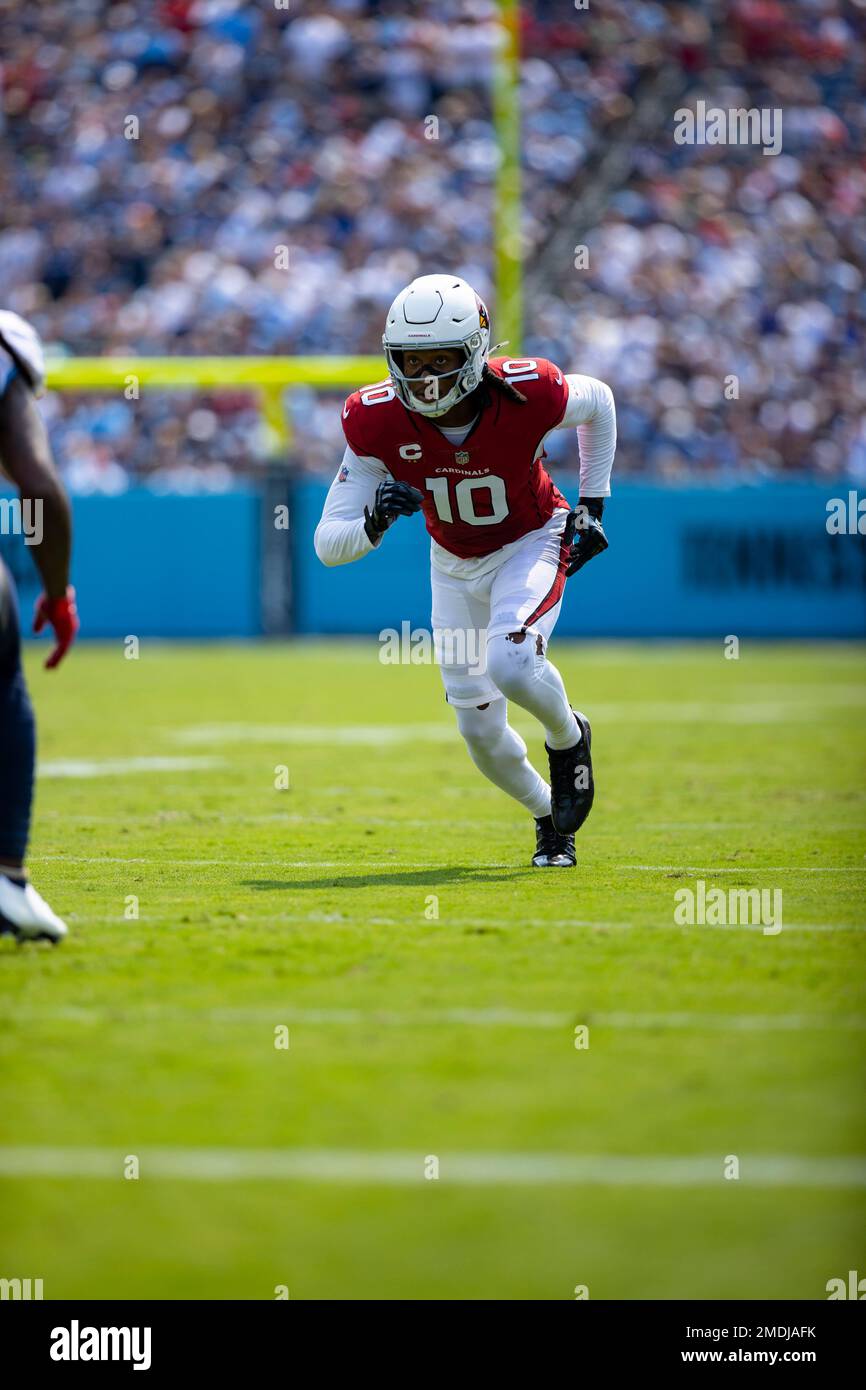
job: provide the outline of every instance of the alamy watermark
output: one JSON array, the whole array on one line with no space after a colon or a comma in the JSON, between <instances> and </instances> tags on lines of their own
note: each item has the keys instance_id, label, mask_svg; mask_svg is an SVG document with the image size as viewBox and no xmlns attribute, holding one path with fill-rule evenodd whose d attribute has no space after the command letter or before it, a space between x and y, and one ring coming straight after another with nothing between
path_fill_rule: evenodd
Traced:
<instances>
[{"instance_id":1,"label":"alamy watermark","mask_svg":"<svg viewBox=\"0 0 866 1390\"><path fill-rule=\"evenodd\" d=\"M866 535L866 497L860 498L856 490L848 491L847 499L838 497L830 498L826 504L827 515L825 525L827 533L831 535Z\"/></svg>"},{"instance_id":2,"label":"alamy watermark","mask_svg":"<svg viewBox=\"0 0 866 1390\"><path fill-rule=\"evenodd\" d=\"M674 894L674 922L678 925L743 926L761 926L764 935L777 935L782 929L782 889L754 889L707 887L705 880L697 880L695 888L680 888Z\"/></svg>"},{"instance_id":3,"label":"alamy watermark","mask_svg":"<svg viewBox=\"0 0 866 1390\"><path fill-rule=\"evenodd\" d=\"M782 148L783 113L781 108L730 108L708 107L705 100L697 100L695 109L679 107L674 114L674 142L680 145L761 145L765 156L778 155Z\"/></svg>"},{"instance_id":4,"label":"alamy watermark","mask_svg":"<svg viewBox=\"0 0 866 1390\"><path fill-rule=\"evenodd\" d=\"M39 546L43 539L43 500L39 499L0 498L0 535L22 535L27 546Z\"/></svg>"},{"instance_id":5,"label":"alamy watermark","mask_svg":"<svg viewBox=\"0 0 866 1390\"><path fill-rule=\"evenodd\" d=\"M40 1300L44 1299L43 1288L43 1279L19 1278L0 1278L0 1300Z\"/></svg>"},{"instance_id":6,"label":"alamy watermark","mask_svg":"<svg viewBox=\"0 0 866 1390\"><path fill-rule=\"evenodd\" d=\"M379 659L382 664L423 665L435 664L466 667L471 675L485 674L486 668L487 633L485 629L413 628L408 620L404 620L399 631L393 627L380 630L378 639L380 644Z\"/></svg>"},{"instance_id":7,"label":"alamy watermark","mask_svg":"<svg viewBox=\"0 0 866 1390\"><path fill-rule=\"evenodd\" d=\"M828 1280L825 1286L829 1301L843 1299L862 1301L866 1298L866 1278L860 1278L858 1270L848 1270L847 1281L841 1277L835 1277Z\"/></svg>"},{"instance_id":8,"label":"alamy watermark","mask_svg":"<svg viewBox=\"0 0 866 1390\"><path fill-rule=\"evenodd\" d=\"M150 1327L111 1327L82 1325L74 1318L69 1326L56 1326L51 1332L50 1358L55 1361L130 1361L134 1371L147 1370L151 1365L151 1343L152 1331Z\"/></svg>"}]
</instances>

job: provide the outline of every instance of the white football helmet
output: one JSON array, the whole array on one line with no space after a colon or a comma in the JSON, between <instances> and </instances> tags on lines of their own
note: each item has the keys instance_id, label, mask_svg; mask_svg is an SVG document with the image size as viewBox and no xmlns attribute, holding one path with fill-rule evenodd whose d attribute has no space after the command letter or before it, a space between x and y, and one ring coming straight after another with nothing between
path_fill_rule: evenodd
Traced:
<instances>
[{"instance_id":1,"label":"white football helmet","mask_svg":"<svg viewBox=\"0 0 866 1390\"><path fill-rule=\"evenodd\" d=\"M434 274L418 278L398 294L387 315L383 345L391 379L398 397L407 408L432 418L443 415L479 386L490 349L490 320L486 306L468 283L456 276ZM458 348L465 353L465 361L456 371L426 378L406 376L394 355L412 348L428 351L434 348ZM416 395L411 388L411 382L417 388L420 382L426 382L424 393Z\"/></svg>"}]
</instances>

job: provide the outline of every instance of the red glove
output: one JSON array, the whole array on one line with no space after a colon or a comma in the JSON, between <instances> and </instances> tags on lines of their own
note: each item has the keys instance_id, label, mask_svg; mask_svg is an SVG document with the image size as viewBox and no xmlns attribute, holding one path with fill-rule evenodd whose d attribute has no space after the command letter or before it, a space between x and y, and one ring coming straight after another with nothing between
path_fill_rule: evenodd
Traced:
<instances>
[{"instance_id":1,"label":"red glove","mask_svg":"<svg viewBox=\"0 0 866 1390\"><path fill-rule=\"evenodd\" d=\"M80 625L75 600L75 589L70 585L63 597L49 599L45 593L41 594L37 601L34 614L33 632L39 634L48 622L53 628L57 639L57 645L45 663L46 669L52 669L59 665L78 633Z\"/></svg>"}]
</instances>

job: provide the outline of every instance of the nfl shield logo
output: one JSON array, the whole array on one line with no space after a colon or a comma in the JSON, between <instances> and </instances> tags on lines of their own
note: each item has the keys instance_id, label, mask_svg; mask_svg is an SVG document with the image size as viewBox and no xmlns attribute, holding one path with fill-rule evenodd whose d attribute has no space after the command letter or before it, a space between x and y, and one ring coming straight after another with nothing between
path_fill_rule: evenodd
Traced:
<instances>
[{"instance_id":1,"label":"nfl shield logo","mask_svg":"<svg viewBox=\"0 0 866 1390\"><path fill-rule=\"evenodd\" d=\"M468 451L458 451L455 455L455 461L458 466L466 466L469 462L470 456Z\"/></svg>"}]
</instances>

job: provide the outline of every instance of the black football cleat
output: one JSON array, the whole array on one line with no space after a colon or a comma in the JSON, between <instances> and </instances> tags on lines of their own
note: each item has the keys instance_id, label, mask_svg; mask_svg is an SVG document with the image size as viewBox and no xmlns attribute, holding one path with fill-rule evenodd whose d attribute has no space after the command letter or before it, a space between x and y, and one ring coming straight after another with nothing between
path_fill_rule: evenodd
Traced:
<instances>
[{"instance_id":1,"label":"black football cleat","mask_svg":"<svg viewBox=\"0 0 866 1390\"><path fill-rule=\"evenodd\" d=\"M588 719L579 712L573 711L582 737L572 749L554 750L545 745L549 760L551 783L551 813L555 829L562 835L574 834L584 823L590 812L594 797L594 785L591 755L591 729Z\"/></svg>"},{"instance_id":2,"label":"black football cleat","mask_svg":"<svg viewBox=\"0 0 866 1390\"><path fill-rule=\"evenodd\" d=\"M533 867L575 867L576 859L573 834L561 834L556 831L551 815L536 819L536 850L532 860Z\"/></svg>"}]
</instances>

